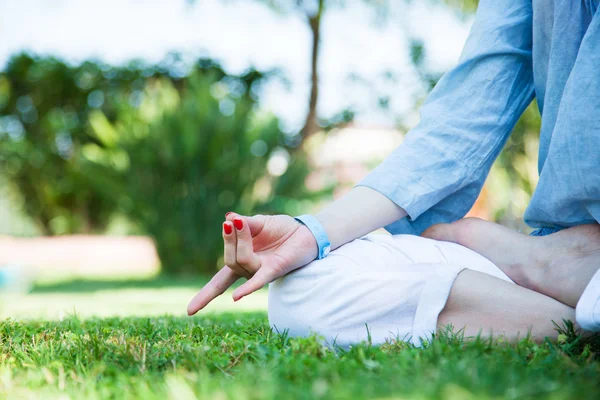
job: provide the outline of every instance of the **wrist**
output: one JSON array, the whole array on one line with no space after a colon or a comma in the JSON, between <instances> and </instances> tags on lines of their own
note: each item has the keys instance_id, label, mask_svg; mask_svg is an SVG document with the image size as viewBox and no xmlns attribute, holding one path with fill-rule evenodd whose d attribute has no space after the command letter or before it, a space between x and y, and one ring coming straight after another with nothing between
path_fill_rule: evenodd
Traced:
<instances>
[{"instance_id":1,"label":"wrist","mask_svg":"<svg viewBox=\"0 0 600 400\"><path fill-rule=\"evenodd\" d=\"M317 259L321 259L326 257L329 253L331 249L331 244L327 233L324 227L320 221L314 216L307 214L295 217L295 219L310 231L317 245Z\"/></svg>"},{"instance_id":2,"label":"wrist","mask_svg":"<svg viewBox=\"0 0 600 400\"><path fill-rule=\"evenodd\" d=\"M405 211L384 195L368 187L358 186L353 189L343 196L321 210L316 216L327 232L331 243L331 250L335 249L359 237L407 216Z\"/></svg>"},{"instance_id":3,"label":"wrist","mask_svg":"<svg viewBox=\"0 0 600 400\"><path fill-rule=\"evenodd\" d=\"M296 234L299 239L299 245L301 248L309 250L304 253L306 259L303 258L302 266L318 258L318 246L315 238L311 231L303 224L298 221L294 221L301 226L299 226Z\"/></svg>"},{"instance_id":4,"label":"wrist","mask_svg":"<svg viewBox=\"0 0 600 400\"><path fill-rule=\"evenodd\" d=\"M335 249L342 244L338 244L337 233L335 227L336 225L331 216L321 212L316 214L315 213L315 217L320 223L326 232L331 246L331 250Z\"/></svg>"}]
</instances>

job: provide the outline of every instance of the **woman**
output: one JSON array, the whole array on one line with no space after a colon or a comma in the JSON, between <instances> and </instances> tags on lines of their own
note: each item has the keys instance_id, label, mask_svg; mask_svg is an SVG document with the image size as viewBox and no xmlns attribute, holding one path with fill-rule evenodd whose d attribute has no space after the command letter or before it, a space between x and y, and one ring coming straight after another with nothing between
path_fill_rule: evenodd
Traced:
<instances>
[{"instance_id":1,"label":"woman","mask_svg":"<svg viewBox=\"0 0 600 400\"><path fill-rule=\"evenodd\" d=\"M449 322L458 327L467 326L467 333L501 331L512 339L532 328L535 338L554 334L549 320L576 319L585 330L600 330L600 236L600 111L600 74L596 73L600 59L600 24L599 1L482 0L458 65L442 77L421 109L421 121L407 136L405 142L358 186L315 216L318 232L286 216L241 218L230 213L224 234L226 266L190 304L189 313L197 311L241 277L251 278L234 293L235 300L325 255L327 247L351 254L357 260L343 264L338 256L316 262L274 284L271 304L274 323L280 314L298 309L285 293L306 282L308 271L337 270L330 274L346 286L337 287L337 298L318 293L321 302L339 302L346 298L344 317L351 318L352 291L358 290L369 306L383 309L381 319L362 318L375 325L389 317L385 312L395 285L386 286L385 294L372 300L353 279L355 263L378 273L361 277L377 289L388 282L400 282L394 268L409 269L409 262L398 265L378 253L385 247L379 239L351 241L384 226L392 235L425 233L433 238L460 243L489 259L518 285L508 282L488 263L486 270L475 271L478 257L470 252L441 263L448 246L438 242L410 241L402 236L394 238L394 251L420 260L411 246L423 246L425 254L438 245L441 254L432 264L437 273L418 275L411 282L440 279L444 266L454 271L455 283L442 285L450 294L438 317L436 324ZM491 167L522 113L535 97L542 116L539 152L539 182L524 218L539 237L530 237L478 221L462 221L448 225L433 225L460 220L471 208ZM305 321L298 332L315 323L328 332L344 328L344 332L355 332L358 326L326 325L322 317L334 315L334 310L324 310L317 321ZM366 246L375 264L367 265L358 249ZM419 290L397 293L403 306ZM251 228L233 230L234 217ZM422 335L404 325L401 334ZM294 326L290 320L281 319L284 325ZM469 268L459 273L460 266ZM351 342L356 336L346 335ZM279 312L277 302L283 301Z\"/></svg>"},{"instance_id":2,"label":"woman","mask_svg":"<svg viewBox=\"0 0 600 400\"><path fill-rule=\"evenodd\" d=\"M325 338L329 343L345 346L368 340L377 345L392 339L407 340L418 346L440 327L451 325L458 329L463 329L466 336L499 334L512 341L529 333L537 340L558 335L551 322L562 323L563 319L574 320L574 310L553 299L517 286L499 269L487 259L460 245L407 235L372 234L342 246L326 258L315 261L273 282L269 287L269 322L278 331L287 330L291 336L306 336L313 332Z\"/></svg>"},{"instance_id":3,"label":"woman","mask_svg":"<svg viewBox=\"0 0 600 400\"><path fill-rule=\"evenodd\" d=\"M304 336L314 333L322 336L330 343L345 346L369 339L376 345L391 339L408 340L418 345L440 327L450 325L457 329L464 329L465 335L502 336L511 342L530 334L537 341L546 337L555 338L557 334L553 321L560 324L564 320L575 320L575 308L552 298L517 285L499 268L483 256L457 244L408 235L372 234L341 246L326 256L285 274L289 265L302 265L305 260L297 258L299 248L311 249L309 257L317 259L318 245L308 226L288 216L261 216L245 217L230 212L223 226L226 266L209 282L189 304L188 312L191 316L222 293L241 276L251 278L233 293L235 301L263 286L261 280L272 281L272 277L283 276L272 283L269 289L269 320L274 329L295 336ZM577 285L564 285L562 296L581 298ZM581 275L581 271L571 270L572 275ZM600 272L593 279L600 282ZM476 221L462 220L467 223Z\"/></svg>"}]
</instances>

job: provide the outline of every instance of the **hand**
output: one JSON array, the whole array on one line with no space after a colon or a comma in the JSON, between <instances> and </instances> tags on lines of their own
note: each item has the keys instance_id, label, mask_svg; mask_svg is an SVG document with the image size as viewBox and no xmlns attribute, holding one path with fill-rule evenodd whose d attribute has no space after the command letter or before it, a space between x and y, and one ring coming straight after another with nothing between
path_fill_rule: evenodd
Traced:
<instances>
[{"instance_id":1,"label":"hand","mask_svg":"<svg viewBox=\"0 0 600 400\"><path fill-rule=\"evenodd\" d=\"M318 250L317 243L309 229L289 216L285 215L270 216L258 215L250 217L246 217L233 213L228 213L222 230L225 246L224 253L225 265L199 292L190 302L187 309L188 315L192 315L202 309L215 298L223 293L241 277L245 277L249 280L234 291L232 298L236 301L295 269L302 267L316 258Z\"/></svg>"}]
</instances>

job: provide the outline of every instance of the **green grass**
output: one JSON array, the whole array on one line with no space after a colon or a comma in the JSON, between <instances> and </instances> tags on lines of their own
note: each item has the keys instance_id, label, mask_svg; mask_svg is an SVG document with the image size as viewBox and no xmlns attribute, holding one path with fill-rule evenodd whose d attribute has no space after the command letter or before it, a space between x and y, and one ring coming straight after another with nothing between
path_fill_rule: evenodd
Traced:
<instances>
[{"instance_id":1,"label":"green grass","mask_svg":"<svg viewBox=\"0 0 600 400\"><path fill-rule=\"evenodd\" d=\"M400 342L377 347L364 343L348 350L334 350L321 346L316 338L294 339L269 330L265 311L231 313L229 306L192 318L174 315L143 317L96 317L90 303L86 303L89 317L68 316L62 320L36 320L25 314L18 319L3 319L0 324L0 398L89 399L124 398L160 399L253 399L322 398L345 399L377 398L386 399L458 399L505 398L600 399L600 363L596 355L600 349L599 342L591 340L585 342L567 328L559 344L536 344L526 340L514 346L480 339L465 341L458 335L442 334L422 350ZM41 306L45 296L82 296L110 292L114 305L122 300L122 307L135 315L135 309L124 303L135 293L138 303L144 295L153 298L158 307L162 297L177 290L195 292L195 286L182 283L160 281L164 284L143 283L94 283L37 287L33 294ZM7 305L7 312L16 305ZM103 315L105 306L99 306Z\"/></svg>"},{"instance_id":2,"label":"green grass","mask_svg":"<svg viewBox=\"0 0 600 400\"><path fill-rule=\"evenodd\" d=\"M178 279L159 277L151 280L78 280L38 284L29 295L15 299L0 299L0 318L47 320L61 320L72 314L81 318L100 317L126 317L131 316L142 317L163 316L165 315L186 317L186 305L208 279ZM231 291L212 302L206 309L206 313L227 311L244 312L265 311L267 306L267 292L264 290L235 304L231 297Z\"/></svg>"}]
</instances>

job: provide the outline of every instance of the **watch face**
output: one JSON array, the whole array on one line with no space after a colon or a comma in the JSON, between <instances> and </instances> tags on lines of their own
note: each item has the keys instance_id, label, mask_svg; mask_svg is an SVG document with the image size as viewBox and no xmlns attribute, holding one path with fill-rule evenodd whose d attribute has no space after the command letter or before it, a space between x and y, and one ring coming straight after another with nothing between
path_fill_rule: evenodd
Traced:
<instances>
[{"instance_id":1,"label":"watch face","mask_svg":"<svg viewBox=\"0 0 600 400\"><path fill-rule=\"evenodd\" d=\"M331 248L330 250L330 246L325 246L327 247L323 248L323 256L327 256L330 252Z\"/></svg>"}]
</instances>

